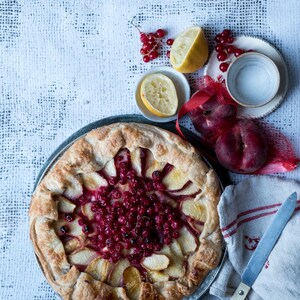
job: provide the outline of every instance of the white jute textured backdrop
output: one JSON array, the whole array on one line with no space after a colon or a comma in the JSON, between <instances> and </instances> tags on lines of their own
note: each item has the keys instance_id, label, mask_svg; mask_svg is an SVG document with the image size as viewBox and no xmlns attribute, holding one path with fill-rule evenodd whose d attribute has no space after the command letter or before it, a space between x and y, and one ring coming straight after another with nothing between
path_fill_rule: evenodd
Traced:
<instances>
[{"instance_id":1,"label":"white jute textured backdrop","mask_svg":"<svg viewBox=\"0 0 300 300\"><path fill-rule=\"evenodd\" d=\"M43 164L58 145L74 132L91 122L110 116L131 113L139 113L134 100L134 91L137 80L144 72L153 66L170 65L166 56L167 46L162 47L162 57L148 64L143 63L139 52L140 44L138 31L130 24L133 17L142 30L147 32L162 28L168 30L168 37L172 38L191 25L203 26L212 48L213 36L224 28L230 27L236 35L241 34L257 36L274 44L282 53L288 65L290 80L289 91L281 106L264 120L283 132L293 143L299 157L300 153L300 100L299 77L300 63L299 56L300 46L299 31L300 1L250 0L210 0L150 0L107 1L7 0L0 2L0 140L0 249L0 299L58 299L44 278L37 264L29 238L28 221L28 209L35 179ZM300 180L300 170L278 176ZM187 77L191 85L195 89L195 79L201 75L200 71ZM232 181L238 182L247 176L232 175ZM190 122L186 119L181 123L192 129Z\"/></svg>"}]
</instances>

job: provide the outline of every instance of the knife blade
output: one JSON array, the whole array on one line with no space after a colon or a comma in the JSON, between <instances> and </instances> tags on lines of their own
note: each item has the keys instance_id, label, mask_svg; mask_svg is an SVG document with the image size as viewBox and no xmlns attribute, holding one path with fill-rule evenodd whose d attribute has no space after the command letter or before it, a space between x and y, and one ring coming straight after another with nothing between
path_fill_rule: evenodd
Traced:
<instances>
[{"instance_id":1,"label":"knife blade","mask_svg":"<svg viewBox=\"0 0 300 300\"><path fill-rule=\"evenodd\" d=\"M262 237L241 276L241 282L230 300L244 300L249 292L252 286L262 269L268 257L287 223L295 209L297 201L297 194L298 193L294 192L285 200L279 209L265 232Z\"/></svg>"}]
</instances>

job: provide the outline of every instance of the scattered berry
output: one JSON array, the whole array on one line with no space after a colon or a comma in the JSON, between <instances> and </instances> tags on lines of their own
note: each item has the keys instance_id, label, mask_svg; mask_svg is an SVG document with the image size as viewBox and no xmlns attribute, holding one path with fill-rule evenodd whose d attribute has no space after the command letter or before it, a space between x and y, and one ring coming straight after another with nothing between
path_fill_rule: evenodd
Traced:
<instances>
[{"instance_id":1,"label":"scattered berry","mask_svg":"<svg viewBox=\"0 0 300 300\"><path fill-rule=\"evenodd\" d=\"M223 51L224 47L223 45L219 44L218 43L215 47L215 51L218 52L219 52Z\"/></svg>"},{"instance_id":2,"label":"scattered berry","mask_svg":"<svg viewBox=\"0 0 300 300\"><path fill-rule=\"evenodd\" d=\"M229 66L229 64L224 62L220 64L219 68L222 72L226 72Z\"/></svg>"},{"instance_id":3,"label":"scattered berry","mask_svg":"<svg viewBox=\"0 0 300 300\"><path fill-rule=\"evenodd\" d=\"M234 56L237 57L244 53L245 52L249 52L253 50L250 50L246 51L243 49L236 48L232 43L235 41L234 37L232 36L232 32L228 29L224 29L223 31L215 36L216 46L215 45L215 50L217 57L218 61L220 61L219 69L223 72L226 72Z\"/></svg>"},{"instance_id":4,"label":"scattered berry","mask_svg":"<svg viewBox=\"0 0 300 300\"><path fill-rule=\"evenodd\" d=\"M170 57L170 51L166 51L168 52L166 54L169 59Z\"/></svg>"},{"instance_id":5,"label":"scattered berry","mask_svg":"<svg viewBox=\"0 0 300 300\"><path fill-rule=\"evenodd\" d=\"M175 39L169 39L166 41L167 45L171 46L173 44L174 40Z\"/></svg>"},{"instance_id":6,"label":"scattered berry","mask_svg":"<svg viewBox=\"0 0 300 300\"><path fill-rule=\"evenodd\" d=\"M230 53L228 54L234 53L235 49L236 48L232 45L231 45L226 48L227 52L228 53Z\"/></svg>"},{"instance_id":7,"label":"scattered berry","mask_svg":"<svg viewBox=\"0 0 300 300\"><path fill-rule=\"evenodd\" d=\"M234 53L235 56L237 57L244 53L245 52L241 49L236 49Z\"/></svg>"},{"instance_id":8,"label":"scattered berry","mask_svg":"<svg viewBox=\"0 0 300 300\"><path fill-rule=\"evenodd\" d=\"M217 59L220 61L225 61L227 57L227 54L224 52L220 52L219 54L218 52Z\"/></svg>"}]
</instances>

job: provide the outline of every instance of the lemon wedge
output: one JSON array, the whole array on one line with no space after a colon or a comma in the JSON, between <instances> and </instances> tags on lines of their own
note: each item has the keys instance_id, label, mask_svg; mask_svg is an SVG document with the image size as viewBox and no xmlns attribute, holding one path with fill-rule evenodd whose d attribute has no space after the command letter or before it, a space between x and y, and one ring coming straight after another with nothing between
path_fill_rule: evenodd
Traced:
<instances>
[{"instance_id":1,"label":"lemon wedge","mask_svg":"<svg viewBox=\"0 0 300 300\"><path fill-rule=\"evenodd\" d=\"M189 73L194 72L201 68L207 60L208 56L208 47L206 39L203 30L199 27L190 27L180 34L175 40L172 46L170 54L170 61L173 68L178 71L182 73Z\"/></svg>"},{"instance_id":2,"label":"lemon wedge","mask_svg":"<svg viewBox=\"0 0 300 300\"><path fill-rule=\"evenodd\" d=\"M160 73L154 73L145 77L141 85L141 98L144 104L148 110L156 116L165 117L173 116L176 112L178 107L178 99L175 87L171 79L165 75Z\"/></svg>"}]
</instances>

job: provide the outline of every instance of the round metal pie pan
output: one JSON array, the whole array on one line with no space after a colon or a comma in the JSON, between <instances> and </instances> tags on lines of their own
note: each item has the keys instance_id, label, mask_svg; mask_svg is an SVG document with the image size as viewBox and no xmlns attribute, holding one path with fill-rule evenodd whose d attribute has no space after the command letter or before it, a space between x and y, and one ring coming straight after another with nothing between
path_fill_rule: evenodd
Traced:
<instances>
[{"instance_id":1,"label":"round metal pie pan","mask_svg":"<svg viewBox=\"0 0 300 300\"><path fill-rule=\"evenodd\" d=\"M127 115L113 116L96 121L85 126L70 136L55 150L47 160L40 171L34 185L34 190L47 173L55 164L61 155L77 140L90 131L99 127L120 122L133 123L142 123L156 126L174 133L176 133L175 122L161 123L152 122L140 115L134 114L129 114ZM230 183L229 177L227 171L217 163L212 154L211 151L201 144L200 145L199 139L196 134L183 127L181 129L186 138L193 146L199 150L207 164L216 171L222 190ZM185 300L193 300L200 299L208 290L219 272L227 254L227 250L223 242L223 254L219 264L215 269L211 270L193 294L187 297L184 297ZM43 272L43 270L37 256L36 256L39 264Z\"/></svg>"}]
</instances>

